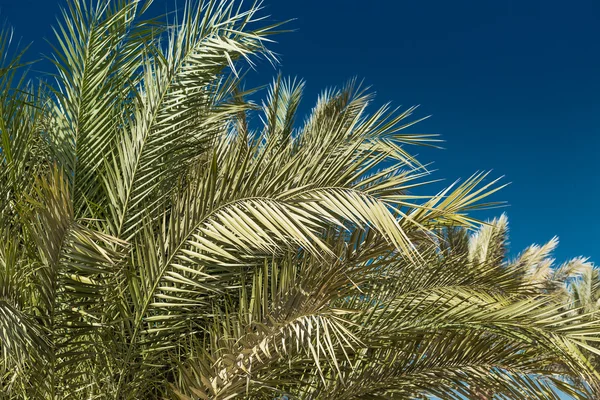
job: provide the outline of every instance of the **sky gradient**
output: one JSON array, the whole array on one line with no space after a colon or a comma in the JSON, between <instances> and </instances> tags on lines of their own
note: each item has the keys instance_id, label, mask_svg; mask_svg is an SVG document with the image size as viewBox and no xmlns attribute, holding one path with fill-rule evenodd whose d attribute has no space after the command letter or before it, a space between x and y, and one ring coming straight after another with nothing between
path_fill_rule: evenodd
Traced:
<instances>
[{"instance_id":1,"label":"sky gradient","mask_svg":"<svg viewBox=\"0 0 600 400\"><path fill-rule=\"evenodd\" d=\"M494 200L505 200L511 228L511 253L516 254L530 243L544 243L557 234L561 242L556 255L559 262L583 254L600 264L600 225L597 211L600 206L600 168L597 163L600 153L600 53L597 48L600 35L600 1L580 0L569 4L553 0L485 1L400 1L306 0L300 1L266 0L264 4L270 19L278 21L297 18L286 26L297 31L280 35L272 48L281 55L281 70L284 75L303 78L307 83L302 110L308 110L314 103L319 92L326 87L340 86L353 77L361 79L377 93L376 105L389 101L396 105L421 105L415 116L433 116L410 131L442 134L445 150L417 150L422 162L434 161L435 178L446 178L448 183L479 170L492 170L495 177L503 175L510 186L494 196ZM15 38L26 44L33 42L28 58L38 58L40 53L49 54L50 48L43 38L54 39L51 27L59 13L58 0L0 0L0 18L7 20L15 29ZM278 71L263 61L250 77L251 83L268 83ZM174 11L175 1L158 0L154 6L155 12Z\"/></svg>"}]
</instances>

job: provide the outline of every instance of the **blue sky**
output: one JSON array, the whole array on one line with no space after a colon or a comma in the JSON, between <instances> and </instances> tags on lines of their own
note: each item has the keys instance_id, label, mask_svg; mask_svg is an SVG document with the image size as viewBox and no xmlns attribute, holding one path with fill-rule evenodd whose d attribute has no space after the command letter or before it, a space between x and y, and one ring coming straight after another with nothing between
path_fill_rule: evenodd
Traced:
<instances>
[{"instance_id":1,"label":"blue sky","mask_svg":"<svg viewBox=\"0 0 600 400\"><path fill-rule=\"evenodd\" d=\"M580 0L569 3L550 0L486 1L369 1L308 0L304 1L270 1L269 12L277 18L298 18L290 24L299 31L281 36L275 49L282 54L282 71L287 74L307 79L307 98L311 98L323 87L340 84L354 76L364 79L377 93L379 102L391 101L398 105L420 104L419 115L433 115L430 119L415 127L415 131L441 134L446 141L445 150L419 151L425 161L435 161L436 174L451 181L458 177L466 177L476 170L493 170L493 175L504 175L511 185L494 198L507 201L511 232L512 251L517 252L532 242L544 242L557 234L561 240L557 260L585 254L600 263L600 219L598 215L600 188L600 53L597 48L600 35L600 1Z\"/></svg>"},{"instance_id":2,"label":"blue sky","mask_svg":"<svg viewBox=\"0 0 600 400\"><path fill-rule=\"evenodd\" d=\"M585 254L600 264L600 226L598 213L600 189L600 73L600 2L593 0L570 2L547 0L491 1L443 0L401 1L307 0L299 1L265 0L266 12L274 20L296 19L287 25L297 31L279 36L272 48L281 55L283 74L305 78L307 86L303 109L307 110L324 87L343 84L352 77L358 77L377 92L377 103L391 101L396 105L421 105L417 116L433 115L430 119L413 128L415 132L438 133L446 140L445 150L419 150L422 161L434 161L435 175L451 181L459 177L465 178L477 170L493 170L493 176L505 175L510 186L493 198L510 203L506 209L511 223L511 250L515 254L529 244L545 242L557 234L562 241L556 254L558 261ZM52 38L51 26L58 14L58 0L0 0L0 17L8 20L23 43L33 42L29 58L51 51L42 38ZM251 76L252 83L267 83L277 71L267 63L259 63L258 72ZM172 11L176 6L173 0L156 0L156 12Z\"/></svg>"}]
</instances>

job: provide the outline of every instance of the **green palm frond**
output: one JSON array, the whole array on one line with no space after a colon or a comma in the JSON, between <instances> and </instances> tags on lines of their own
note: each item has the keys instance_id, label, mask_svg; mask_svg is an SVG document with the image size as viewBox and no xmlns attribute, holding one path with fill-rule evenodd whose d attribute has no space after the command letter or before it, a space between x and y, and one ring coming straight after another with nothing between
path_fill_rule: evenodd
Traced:
<instances>
[{"instance_id":1,"label":"green palm frond","mask_svg":"<svg viewBox=\"0 0 600 400\"><path fill-rule=\"evenodd\" d=\"M144 70L140 86L137 91L130 129L124 132L111 162L107 166L106 189L111 200L112 228L116 235L131 238L139 225L139 216L133 210L141 208L143 202L146 209L153 210L165 200L164 190L157 192L162 183L174 178L202 156L213 139L219 134L230 117L240 112L240 107L220 107L227 98L227 94L220 91L231 87L217 85L226 67L235 68L232 61L261 52L269 56L263 44L273 27L262 27L252 30L247 27L254 22L257 7L236 14L233 2L220 1L203 3L195 7L190 2L186 7L181 23L172 27L166 47L155 46L142 66ZM133 219L128 223L130 213Z\"/></svg>"},{"instance_id":2,"label":"green palm frond","mask_svg":"<svg viewBox=\"0 0 600 400\"><path fill-rule=\"evenodd\" d=\"M576 398L587 398L590 390L561 380L567 369L587 374L587 379L595 381L595 373L580 352L586 347L582 341L598 335L598 322L587 322L584 317L563 318L563 304L545 296L534 298L514 289L519 285L513 282L513 293L507 293L507 273L518 282L520 275L495 259L486 263L487 275L482 276L483 264L468 265L468 247L464 245L461 264L449 257L440 260L434 248L429 252L420 252L439 267L428 276L426 263L419 269L409 270L406 259L386 258L386 251L393 254L396 250L371 233L353 235L358 242L353 253L319 262L288 258L282 263L265 263L252 280L251 294L242 287L239 300L239 314L232 314L228 305L215 322L211 338L222 338L212 344L212 352L191 360L182 372L182 380L198 398L267 397L284 393L291 398L403 398L428 394L444 398L459 398L490 390L501 398L529 397L536 398L558 398L554 389L557 385ZM365 263L354 264L362 258L357 252L380 256ZM482 240L491 224L472 236L472 240ZM545 381L534 377L542 372Z\"/></svg>"},{"instance_id":3,"label":"green palm frond","mask_svg":"<svg viewBox=\"0 0 600 400\"><path fill-rule=\"evenodd\" d=\"M138 2L114 2L100 1L93 5L69 0L62 14L63 20L55 30L58 44L52 60L57 69L58 89L53 89L57 102L53 105L51 126L54 152L65 169L72 172L70 179L74 191L76 211L90 206L85 203L97 201L101 196L96 192L102 187L99 172L104 166L103 160L118 143L119 137L117 133L124 117L128 117L127 111L131 112L128 99L134 86L140 79L138 70L146 43L153 33L151 25L146 21L137 22Z\"/></svg>"}]
</instances>

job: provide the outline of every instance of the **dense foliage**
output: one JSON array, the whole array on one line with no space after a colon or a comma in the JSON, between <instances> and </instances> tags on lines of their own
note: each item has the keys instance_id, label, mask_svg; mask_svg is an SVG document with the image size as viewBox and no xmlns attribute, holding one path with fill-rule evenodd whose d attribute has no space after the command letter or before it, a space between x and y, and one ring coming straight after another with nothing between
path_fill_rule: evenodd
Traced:
<instances>
[{"instance_id":1,"label":"dense foliage","mask_svg":"<svg viewBox=\"0 0 600 400\"><path fill-rule=\"evenodd\" d=\"M600 385L595 357L600 324L596 316L600 287L597 270L581 258L555 268L549 255L556 241L527 249L516 260L506 260L506 217L482 225L466 214L501 187L481 173L430 196L410 194L427 183L428 171L406 150L412 145L435 145L435 136L404 133L416 120L410 118L414 108L396 111L388 107L367 111L373 96L352 82L342 89L324 91L304 122L296 119L304 84L277 77L260 106L249 100L257 93L241 89L242 69L259 58L276 61L266 45L278 27L264 25L259 7L224 1L191 2L173 23L145 17L151 2L69 0L56 31L55 74L38 86L25 78L20 53L10 58L9 31L3 34L0 98L0 394L6 399L332 399L487 398L557 398L556 387L578 398L593 398Z\"/></svg>"}]
</instances>

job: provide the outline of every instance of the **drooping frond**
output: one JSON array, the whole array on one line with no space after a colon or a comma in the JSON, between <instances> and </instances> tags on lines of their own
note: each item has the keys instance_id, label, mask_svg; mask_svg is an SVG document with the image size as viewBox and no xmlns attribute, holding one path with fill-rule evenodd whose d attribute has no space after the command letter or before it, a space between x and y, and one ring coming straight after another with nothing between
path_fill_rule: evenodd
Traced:
<instances>
[{"instance_id":1,"label":"drooping frond","mask_svg":"<svg viewBox=\"0 0 600 400\"><path fill-rule=\"evenodd\" d=\"M191 358L181 373L180 397L185 399L184 388L191 397L222 399L236 397L265 398L285 395L291 398L401 398L433 395L443 398L476 398L476 393L493 393L501 398L559 398L554 388L559 387L574 397L583 399L590 395L589 388L578 386L576 381L563 382L561 376L569 371L583 373L591 383L596 379L581 351L598 332L598 321L588 323L583 316L565 319L561 311L563 304L544 295L533 297L516 292L506 293L506 267L498 260L478 263L489 271L487 277L472 273L465 248L459 265L450 255L441 259L436 251L422 252L427 261L421 268L412 270L405 259L389 256L396 250L370 234L366 236L357 234L358 245L352 254L344 252L327 261L285 258L280 262L265 263L251 280L250 291L242 287L236 300L215 313L209 352L197 351L198 358ZM232 312L234 303L240 304L238 313ZM426 264L436 264L429 275ZM521 275L511 270L514 281Z\"/></svg>"}]
</instances>

